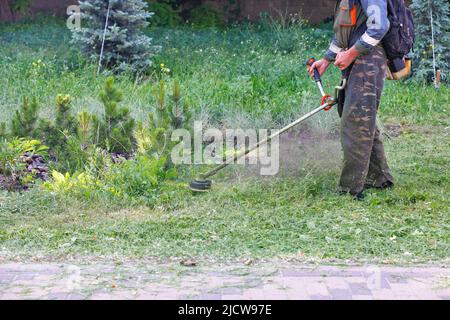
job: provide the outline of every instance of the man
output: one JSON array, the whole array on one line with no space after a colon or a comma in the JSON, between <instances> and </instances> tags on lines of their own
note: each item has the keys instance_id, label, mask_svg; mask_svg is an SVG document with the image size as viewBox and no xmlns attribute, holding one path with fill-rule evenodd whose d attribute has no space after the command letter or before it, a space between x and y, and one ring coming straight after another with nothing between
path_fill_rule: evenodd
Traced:
<instances>
[{"instance_id":1,"label":"man","mask_svg":"<svg viewBox=\"0 0 450 320\"><path fill-rule=\"evenodd\" d=\"M322 75L332 62L341 70L347 79L347 87L344 95L345 100L341 114L341 139L344 155L344 163L339 185L341 193L350 194L357 200L365 198L363 192L365 188L392 188L394 180L388 166L382 141L380 139L380 132L376 124L376 116L380 101L386 75L386 54L380 42L391 27L387 15L387 0L340 0L336 7L336 17L334 26L335 36L324 58L313 64L308 71L312 74L315 67Z\"/></svg>"}]
</instances>

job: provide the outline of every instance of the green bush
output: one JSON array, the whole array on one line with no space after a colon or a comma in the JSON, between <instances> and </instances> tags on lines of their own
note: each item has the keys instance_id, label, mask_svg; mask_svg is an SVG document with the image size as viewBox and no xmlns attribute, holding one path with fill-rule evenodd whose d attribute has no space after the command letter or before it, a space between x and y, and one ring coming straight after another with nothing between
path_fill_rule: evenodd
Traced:
<instances>
[{"instance_id":1,"label":"green bush","mask_svg":"<svg viewBox=\"0 0 450 320\"><path fill-rule=\"evenodd\" d=\"M221 28L225 26L224 18L212 5L208 4L203 4L197 7L196 7L189 12L189 21L194 27L199 28L207 28L212 27Z\"/></svg>"},{"instance_id":2,"label":"green bush","mask_svg":"<svg viewBox=\"0 0 450 320\"><path fill-rule=\"evenodd\" d=\"M175 2L171 0L146 0L149 4L147 10L154 13L154 15L151 20L151 25L154 26L172 26L170 27L181 25L183 21L180 15L181 11L179 7Z\"/></svg>"},{"instance_id":3,"label":"green bush","mask_svg":"<svg viewBox=\"0 0 450 320\"><path fill-rule=\"evenodd\" d=\"M163 181L175 178L177 174L174 168L167 170L166 165L167 159L164 157L151 157L144 155L138 155L135 159L124 161L118 164L115 164L109 168L103 178L103 183L110 195L114 196L132 198L144 198L149 199L156 195L158 189Z\"/></svg>"}]
</instances>

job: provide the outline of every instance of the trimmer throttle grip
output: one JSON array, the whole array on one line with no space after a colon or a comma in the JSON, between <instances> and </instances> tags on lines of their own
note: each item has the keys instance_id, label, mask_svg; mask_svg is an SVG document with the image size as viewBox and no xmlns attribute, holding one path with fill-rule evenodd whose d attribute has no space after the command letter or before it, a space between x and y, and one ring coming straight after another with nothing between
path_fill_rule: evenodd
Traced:
<instances>
[{"instance_id":1,"label":"trimmer throttle grip","mask_svg":"<svg viewBox=\"0 0 450 320\"><path fill-rule=\"evenodd\" d=\"M319 72L315 67L314 70L314 80L317 82L321 82L321 77ZM311 58L306 62L306 66L310 67L316 62L315 58Z\"/></svg>"}]
</instances>

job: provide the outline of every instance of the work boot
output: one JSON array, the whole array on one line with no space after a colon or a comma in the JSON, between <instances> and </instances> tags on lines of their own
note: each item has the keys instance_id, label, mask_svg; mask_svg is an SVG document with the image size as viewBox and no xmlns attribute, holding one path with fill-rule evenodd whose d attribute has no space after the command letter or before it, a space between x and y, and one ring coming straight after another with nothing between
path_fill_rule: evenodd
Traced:
<instances>
[{"instance_id":1,"label":"work boot","mask_svg":"<svg viewBox=\"0 0 450 320\"><path fill-rule=\"evenodd\" d=\"M387 181L383 183L382 182L381 186L377 186L372 184L366 183L364 187L366 189L376 189L381 190L386 189L390 189L394 188L394 183L390 181Z\"/></svg>"},{"instance_id":2,"label":"work boot","mask_svg":"<svg viewBox=\"0 0 450 320\"><path fill-rule=\"evenodd\" d=\"M352 196L352 200L359 201L361 201L365 199L364 191L362 191L358 193L354 194L349 192L341 191L338 193L341 195L348 195Z\"/></svg>"},{"instance_id":3,"label":"work boot","mask_svg":"<svg viewBox=\"0 0 450 320\"><path fill-rule=\"evenodd\" d=\"M356 201L363 201L365 197L364 192L362 191L360 192L355 195L354 194L352 199Z\"/></svg>"}]
</instances>

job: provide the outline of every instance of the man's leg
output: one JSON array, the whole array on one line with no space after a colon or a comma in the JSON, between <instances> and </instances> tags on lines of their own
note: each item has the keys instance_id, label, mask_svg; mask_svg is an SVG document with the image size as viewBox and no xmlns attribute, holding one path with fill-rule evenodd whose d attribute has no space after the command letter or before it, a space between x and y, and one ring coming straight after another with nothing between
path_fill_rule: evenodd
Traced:
<instances>
[{"instance_id":1,"label":"man's leg","mask_svg":"<svg viewBox=\"0 0 450 320\"><path fill-rule=\"evenodd\" d=\"M380 188L392 186L394 183L394 179L390 171L385 154L383 143L380 138L380 132L377 127L375 135L370 162L368 175L366 180L366 184L370 187Z\"/></svg>"},{"instance_id":2,"label":"man's leg","mask_svg":"<svg viewBox=\"0 0 450 320\"><path fill-rule=\"evenodd\" d=\"M377 132L376 123L376 115L383 87L386 69L385 62L386 57L384 51L381 47L375 47L372 52L357 59L349 76L341 127L341 140L344 153L344 164L340 182L340 190L355 195L363 191L368 173L373 151L375 151L373 160L374 166L377 162L377 158L384 158L384 150L379 148L381 141L376 136Z\"/></svg>"}]
</instances>

